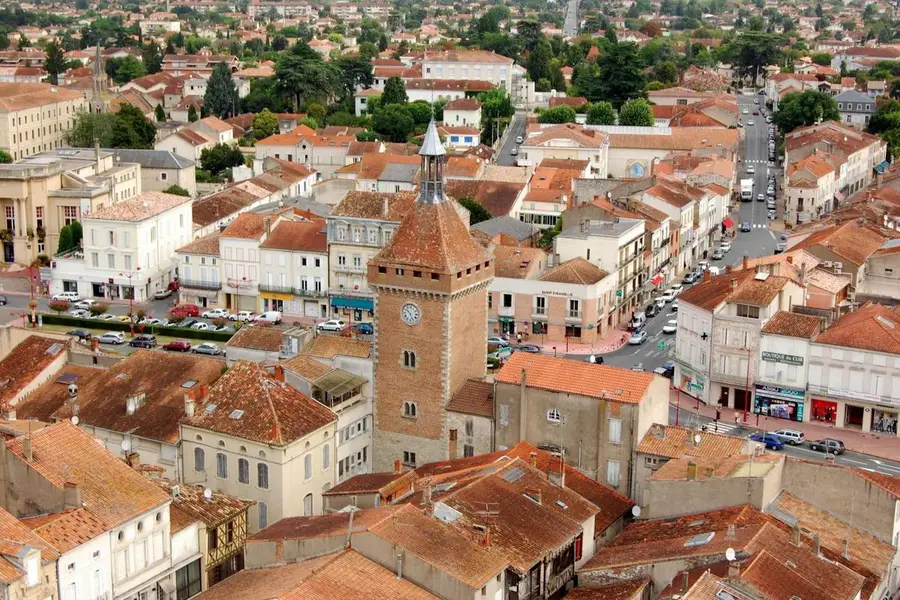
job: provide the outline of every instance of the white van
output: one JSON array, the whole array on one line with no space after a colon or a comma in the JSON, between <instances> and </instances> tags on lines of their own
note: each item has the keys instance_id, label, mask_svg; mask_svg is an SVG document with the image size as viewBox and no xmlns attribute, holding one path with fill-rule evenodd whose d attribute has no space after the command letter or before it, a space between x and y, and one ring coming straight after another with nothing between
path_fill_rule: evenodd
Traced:
<instances>
[{"instance_id":1,"label":"white van","mask_svg":"<svg viewBox=\"0 0 900 600\"><path fill-rule=\"evenodd\" d=\"M278 311L267 311L260 314L253 319L256 322L260 322L272 324L276 324L281 322L282 318L282 313Z\"/></svg>"},{"instance_id":2,"label":"white van","mask_svg":"<svg viewBox=\"0 0 900 600\"><path fill-rule=\"evenodd\" d=\"M714 266L710 266L708 270L711 276L716 276L720 274L722 270L720 267Z\"/></svg>"},{"instance_id":3,"label":"white van","mask_svg":"<svg viewBox=\"0 0 900 600\"><path fill-rule=\"evenodd\" d=\"M78 302L81 298L77 292L69 291L65 291L60 293L59 293L52 296L52 300L63 300L71 302Z\"/></svg>"}]
</instances>

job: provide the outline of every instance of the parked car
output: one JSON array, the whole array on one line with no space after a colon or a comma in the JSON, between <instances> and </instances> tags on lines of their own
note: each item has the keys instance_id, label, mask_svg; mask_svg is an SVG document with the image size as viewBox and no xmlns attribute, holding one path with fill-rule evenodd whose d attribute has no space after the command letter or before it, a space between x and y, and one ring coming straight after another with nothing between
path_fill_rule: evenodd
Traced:
<instances>
[{"instance_id":1,"label":"parked car","mask_svg":"<svg viewBox=\"0 0 900 600\"><path fill-rule=\"evenodd\" d=\"M136 336L131 340L129 342L129 346L133 347L144 348L153 348L157 343L155 336L148 334L142 334L137 336Z\"/></svg>"},{"instance_id":2,"label":"parked car","mask_svg":"<svg viewBox=\"0 0 900 600\"><path fill-rule=\"evenodd\" d=\"M759 432L751 435L748 439L762 443L763 443L766 449L777 450L783 450L785 443L773 434L763 432Z\"/></svg>"},{"instance_id":3,"label":"parked car","mask_svg":"<svg viewBox=\"0 0 900 600\"><path fill-rule=\"evenodd\" d=\"M232 314L228 317L231 321L240 322L244 322L252 320L253 316L252 311L248 311L242 310L243 311L238 311Z\"/></svg>"},{"instance_id":4,"label":"parked car","mask_svg":"<svg viewBox=\"0 0 900 600\"><path fill-rule=\"evenodd\" d=\"M664 294L654 299L654 303L661 311L665 306L667 302L668 301L672 299L667 300L664 296L666 295Z\"/></svg>"},{"instance_id":5,"label":"parked car","mask_svg":"<svg viewBox=\"0 0 900 600\"><path fill-rule=\"evenodd\" d=\"M778 254L785 252L787 244L782 242L783 243L780 243L776 244L775 252L773 253Z\"/></svg>"},{"instance_id":6,"label":"parked car","mask_svg":"<svg viewBox=\"0 0 900 600\"><path fill-rule=\"evenodd\" d=\"M670 379L674 378L674 373L675 365L674 361L670 360L664 363L662 367L654 368L654 373Z\"/></svg>"},{"instance_id":7,"label":"parked car","mask_svg":"<svg viewBox=\"0 0 900 600\"><path fill-rule=\"evenodd\" d=\"M775 220L777 217L776 211L770 209L767 213L767 218L770 220Z\"/></svg>"},{"instance_id":8,"label":"parked car","mask_svg":"<svg viewBox=\"0 0 900 600\"><path fill-rule=\"evenodd\" d=\"M513 147L510 152L510 155L513 156L517 156L518 154L518 148L514 147Z\"/></svg>"},{"instance_id":9,"label":"parked car","mask_svg":"<svg viewBox=\"0 0 900 600\"><path fill-rule=\"evenodd\" d=\"M187 317L198 317L200 313L199 307L195 304L186 303L184 304L180 304L176 306L172 309L172 313L176 315Z\"/></svg>"},{"instance_id":10,"label":"parked car","mask_svg":"<svg viewBox=\"0 0 900 600\"><path fill-rule=\"evenodd\" d=\"M89 311L82 309L77 309L68 312L69 316L76 318L90 318L90 314Z\"/></svg>"},{"instance_id":11,"label":"parked car","mask_svg":"<svg viewBox=\"0 0 900 600\"><path fill-rule=\"evenodd\" d=\"M85 329L74 329L67 332L66 335L72 336L81 340L87 340L91 339L92 335L90 331Z\"/></svg>"},{"instance_id":12,"label":"parked car","mask_svg":"<svg viewBox=\"0 0 900 600\"><path fill-rule=\"evenodd\" d=\"M158 300L161 299L165 299L171 296L174 290L168 289L164 290L160 290L154 293L154 298Z\"/></svg>"},{"instance_id":13,"label":"parked car","mask_svg":"<svg viewBox=\"0 0 900 600\"><path fill-rule=\"evenodd\" d=\"M101 335L98 338L101 344L112 344L119 345L125 343L125 334L122 332L106 332Z\"/></svg>"},{"instance_id":14,"label":"parked car","mask_svg":"<svg viewBox=\"0 0 900 600\"><path fill-rule=\"evenodd\" d=\"M782 440L784 443L792 445L799 445L805 442L804 434L800 431L791 429L782 429L772 432L772 434Z\"/></svg>"},{"instance_id":15,"label":"parked car","mask_svg":"<svg viewBox=\"0 0 900 600\"><path fill-rule=\"evenodd\" d=\"M0 306L3 306L8 304L8 300L6 296L2 295L0 295Z\"/></svg>"},{"instance_id":16,"label":"parked car","mask_svg":"<svg viewBox=\"0 0 900 600\"><path fill-rule=\"evenodd\" d=\"M190 343L184 340L174 340L163 345L162 348L167 351L173 351L186 352L190 351L191 347Z\"/></svg>"},{"instance_id":17,"label":"parked car","mask_svg":"<svg viewBox=\"0 0 900 600\"><path fill-rule=\"evenodd\" d=\"M282 318L282 313L278 311L267 311L260 314L253 318L253 321L264 324L276 324L281 322Z\"/></svg>"},{"instance_id":18,"label":"parked car","mask_svg":"<svg viewBox=\"0 0 900 600\"><path fill-rule=\"evenodd\" d=\"M677 300L675 300L670 304L670 309L674 312L678 312L679 304Z\"/></svg>"},{"instance_id":19,"label":"parked car","mask_svg":"<svg viewBox=\"0 0 900 600\"><path fill-rule=\"evenodd\" d=\"M674 290L670 289L664 292L660 297L664 302L664 303L668 303L674 300L677 295Z\"/></svg>"},{"instance_id":20,"label":"parked car","mask_svg":"<svg viewBox=\"0 0 900 600\"><path fill-rule=\"evenodd\" d=\"M529 344L523 344L519 345L515 345L510 347L515 351L525 352L530 353L540 353L540 347L535 345ZM602 362L602 356L601 359Z\"/></svg>"},{"instance_id":21,"label":"parked car","mask_svg":"<svg viewBox=\"0 0 900 600\"><path fill-rule=\"evenodd\" d=\"M225 318L226 319L230 317L230 313L226 310L221 308L215 308L203 312L201 316L204 318L209 319Z\"/></svg>"},{"instance_id":22,"label":"parked car","mask_svg":"<svg viewBox=\"0 0 900 600\"><path fill-rule=\"evenodd\" d=\"M843 454L845 450L844 444L841 440L826 438L810 442L809 446L812 451L820 451L835 455Z\"/></svg>"},{"instance_id":23,"label":"parked car","mask_svg":"<svg viewBox=\"0 0 900 600\"><path fill-rule=\"evenodd\" d=\"M712 259L715 260L720 260L724 258L725 252L721 247L715 249L712 255Z\"/></svg>"},{"instance_id":24,"label":"parked car","mask_svg":"<svg viewBox=\"0 0 900 600\"><path fill-rule=\"evenodd\" d=\"M216 343L205 342L192 347L190 351L193 353L204 354L216 356L222 353L221 349Z\"/></svg>"},{"instance_id":25,"label":"parked car","mask_svg":"<svg viewBox=\"0 0 900 600\"><path fill-rule=\"evenodd\" d=\"M660 313L660 308L655 304L657 303L652 303L646 307L643 311L646 317L651 318L655 316Z\"/></svg>"},{"instance_id":26,"label":"parked car","mask_svg":"<svg viewBox=\"0 0 900 600\"><path fill-rule=\"evenodd\" d=\"M516 143L519 144L523 143L524 139L523 140L523 136L517 136L516 139Z\"/></svg>"},{"instance_id":27,"label":"parked car","mask_svg":"<svg viewBox=\"0 0 900 600\"><path fill-rule=\"evenodd\" d=\"M132 318L130 316L126 315L118 315L120 316L116 316L116 321L117 320L123 323L130 323L132 322Z\"/></svg>"},{"instance_id":28,"label":"parked car","mask_svg":"<svg viewBox=\"0 0 900 600\"><path fill-rule=\"evenodd\" d=\"M94 305L97 304L97 301L93 299L85 299L77 302L72 305L76 308L88 310Z\"/></svg>"},{"instance_id":29,"label":"parked car","mask_svg":"<svg viewBox=\"0 0 900 600\"><path fill-rule=\"evenodd\" d=\"M675 334L677 330L677 320L673 319L668 321L662 328L662 332L666 334Z\"/></svg>"},{"instance_id":30,"label":"parked car","mask_svg":"<svg viewBox=\"0 0 900 600\"><path fill-rule=\"evenodd\" d=\"M200 321L191 325L190 328L194 330L206 331L207 330L215 330L217 326L204 322Z\"/></svg>"},{"instance_id":31,"label":"parked car","mask_svg":"<svg viewBox=\"0 0 900 600\"><path fill-rule=\"evenodd\" d=\"M670 287L668 291L672 291L676 294L674 295L679 295L683 292L684 288L684 286L683 285L679 283L675 283Z\"/></svg>"},{"instance_id":32,"label":"parked car","mask_svg":"<svg viewBox=\"0 0 900 600\"><path fill-rule=\"evenodd\" d=\"M183 320L180 324L179 322L178 326L181 327L188 328L192 328L194 324L201 322L199 319L193 318Z\"/></svg>"},{"instance_id":33,"label":"parked car","mask_svg":"<svg viewBox=\"0 0 900 600\"><path fill-rule=\"evenodd\" d=\"M633 333L629 339L628 342L629 345L640 345L644 343L648 339L648 335L646 331L642 330L638 330Z\"/></svg>"},{"instance_id":34,"label":"parked car","mask_svg":"<svg viewBox=\"0 0 900 600\"><path fill-rule=\"evenodd\" d=\"M510 345L507 339L503 337L499 336L490 336L487 338L487 342L490 346L490 344L505 345Z\"/></svg>"},{"instance_id":35,"label":"parked car","mask_svg":"<svg viewBox=\"0 0 900 600\"><path fill-rule=\"evenodd\" d=\"M728 253L731 249L731 242L729 241L725 241L721 243L719 247L724 253Z\"/></svg>"},{"instance_id":36,"label":"parked car","mask_svg":"<svg viewBox=\"0 0 900 600\"><path fill-rule=\"evenodd\" d=\"M342 331L346 326L345 322L339 319L331 319L317 325L317 330L322 331Z\"/></svg>"},{"instance_id":37,"label":"parked car","mask_svg":"<svg viewBox=\"0 0 900 600\"><path fill-rule=\"evenodd\" d=\"M749 232L752 230L752 226L750 222L749 221L745 221L741 223L740 227L740 231L743 232Z\"/></svg>"},{"instance_id":38,"label":"parked car","mask_svg":"<svg viewBox=\"0 0 900 600\"><path fill-rule=\"evenodd\" d=\"M223 325L214 330L220 332L234 333L236 330L234 326L230 325Z\"/></svg>"},{"instance_id":39,"label":"parked car","mask_svg":"<svg viewBox=\"0 0 900 600\"><path fill-rule=\"evenodd\" d=\"M63 300L71 302L77 302L81 299L78 293L70 291L65 291L52 296L52 300Z\"/></svg>"},{"instance_id":40,"label":"parked car","mask_svg":"<svg viewBox=\"0 0 900 600\"><path fill-rule=\"evenodd\" d=\"M692 284L696 282L700 277L694 272L688 272L682 280L682 284Z\"/></svg>"},{"instance_id":41,"label":"parked car","mask_svg":"<svg viewBox=\"0 0 900 600\"><path fill-rule=\"evenodd\" d=\"M358 335L374 335L374 328L372 324L368 323L359 323L354 326L354 329Z\"/></svg>"},{"instance_id":42,"label":"parked car","mask_svg":"<svg viewBox=\"0 0 900 600\"><path fill-rule=\"evenodd\" d=\"M93 319L98 320L104 321L115 320L116 316L109 313L103 313L93 317Z\"/></svg>"}]
</instances>

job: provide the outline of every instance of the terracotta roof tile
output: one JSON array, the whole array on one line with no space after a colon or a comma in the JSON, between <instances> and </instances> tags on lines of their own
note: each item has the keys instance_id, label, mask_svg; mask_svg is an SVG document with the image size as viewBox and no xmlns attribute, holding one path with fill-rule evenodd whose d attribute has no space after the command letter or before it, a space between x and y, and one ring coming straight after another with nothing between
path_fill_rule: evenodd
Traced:
<instances>
[{"instance_id":1,"label":"terracotta roof tile","mask_svg":"<svg viewBox=\"0 0 900 600\"><path fill-rule=\"evenodd\" d=\"M592 285L602 280L609 275L609 274L580 256L562 263L550 269L541 275L538 279L546 282L565 283L581 285Z\"/></svg>"},{"instance_id":2,"label":"terracotta roof tile","mask_svg":"<svg viewBox=\"0 0 900 600\"><path fill-rule=\"evenodd\" d=\"M387 193L359 191L352 191L346 195L342 201L335 207L330 216L335 217L350 217L400 222L410 210L416 199L415 193L399 193L395 194Z\"/></svg>"},{"instance_id":3,"label":"terracotta roof tile","mask_svg":"<svg viewBox=\"0 0 900 600\"><path fill-rule=\"evenodd\" d=\"M880 304L868 303L857 310L843 316L815 338L815 343L846 347L895 354L900 354L900 311Z\"/></svg>"},{"instance_id":4,"label":"terracotta roof tile","mask_svg":"<svg viewBox=\"0 0 900 600\"><path fill-rule=\"evenodd\" d=\"M474 98L459 98L449 102L444 106L444 110L473 111L480 109L483 103Z\"/></svg>"},{"instance_id":5,"label":"terracotta roof tile","mask_svg":"<svg viewBox=\"0 0 900 600\"><path fill-rule=\"evenodd\" d=\"M205 497L205 486L182 483L178 484L169 480L156 480L155 483L167 494L172 496L173 487L178 486L178 494L173 496L172 506L188 514L192 518L200 521L210 528L214 527L223 522L233 519L255 504L255 501L242 499L214 490L210 498Z\"/></svg>"},{"instance_id":6,"label":"terracotta roof tile","mask_svg":"<svg viewBox=\"0 0 900 600\"><path fill-rule=\"evenodd\" d=\"M610 135L595 130L585 129L581 126L573 124L565 124L541 128L537 135L526 137L522 146L526 148L550 145L554 140L565 139L570 141L583 148L599 148L608 142Z\"/></svg>"},{"instance_id":7,"label":"terracotta roof tile","mask_svg":"<svg viewBox=\"0 0 900 600\"><path fill-rule=\"evenodd\" d=\"M322 335L318 335L305 347L302 353L307 356L332 359L338 356L346 356L367 359L371 357L372 346L371 342L363 340L340 336Z\"/></svg>"},{"instance_id":8,"label":"terracotta roof tile","mask_svg":"<svg viewBox=\"0 0 900 600\"><path fill-rule=\"evenodd\" d=\"M64 421L32 433L33 460L28 464L58 490L62 490L66 482L77 483L86 508L108 528L115 527L144 513L166 504L170 498L153 483L112 455L90 435L68 421ZM23 437L6 442L8 450L23 460Z\"/></svg>"},{"instance_id":9,"label":"terracotta roof tile","mask_svg":"<svg viewBox=\"0 0 900 600\"><path fill-rule=\"evenodd\" d=\"M700 432L687 428L669 425L654 424L639 443L635 451L640 453L671 458L679 458L684 456L713 458L720 457L725 457L740 453L745 443L742 438L707 432ZM697 435L702 436L699 444L695 445L693 439Z\"/></svg>"},{"instance_id":10,"label":"terracotta roof tile","mask_svg":"<svg viewBox=\"0 0 900 600\"><path fill-rule=\"evenodd\" d=\"M104 534L108 529L107 525L85 508L78 508L48 515L43 517L21 519L22 523L30 528L57 551L61 554L65 553Z\"/></svg>"},{"instance_id":11,"label":"terracotta roof tile","mask_svg":"<svg viewBox=\"0 0 900 600\"><path fill-rule=\"evenodd\" d=\"M493 250L495 258L494 262L495 268L495 277L512 278L518 279L529 278L546 262L546 255L541 249L516 246L496 246Z\"/></svg>"},{"instance_id":12,"label":"terracotta roof tile","mask_svg":"<svg viewBox=\"0 0 900 600\"><path fill-rule=\"evenodd\" d=\"M493 384L484 381L469 379L462 386L452 397L446 408L449 411L485 417L493 419Z\"/></svg>"},{"instance_id":13,"label":"terracotta roof tile","mask_svg":"<svg viewBox=\"0 0 900 600\"><path fill-rule=\"evenodd\" d=\"M277 328L267 326L255 325L244 325L230 338L226 344L226 348L242 348L260 350L271 352L279 352L282 347L282 330Z\"/></svg>"},{"instance_id":14,"label":"terracotta roof tile","mask_svg":"<svg viewBox=\"0 0 900 600\"><path fill-rule=\"evenodd\" d=\"M593 587L581 587L570 590L565 596L566 600L639 600L644 597L645 591L650 584L651 580L647 578L643 579L627 580Z\"/></svg>"},{"instance_id":15,"label":"terracotta roof tile","mask_svg":"<svg viewBox=\"0 0 900 600\"><path fill-rule=\"evenodd\" d=\"M19 394L49 367L56 360L66 351L67 342L36 335L30 335L14 347L0 363L0 405L9 407Z\"/></svg>"},{"instance_id":16,"label":"terracotta roof tile","mask_svg":"<svg viewBox=\"0 0 900 600\"><path fill-rule=\"evenodd\" d=\"M326 565L333 559L333 555L325 555L305 561L265 568L241 570L194 597L195 600L234 600L238 598L242 600L281 600L291 591L296 588L312 574Z\"/></svg>"},{"instance_id":17,"label":"terracotta roof tile","mask_svg":"<svg viewBox=\"0 0 900 600\"><path fill-rule=\"evenodd\" d=\"M323 496L334 496L352 494L379 493L383 487L399 478L403 474L390 472L388 473L372 473L356 475L336 485L323 493Z\"/></svg>"},{"instance_id":18,"label":"terracotta roof tile","mask_svg":"<svg viewBox=\"0 0 900 600\"><path fill-rule=\"evenodd\" d=\"M707 128L673 128L671 135L649 134L626 134L614 133L609 135L610 141L610 148L676 150L690 151L705 148L716 148L720 144L727 150L736 150L739 142L739 130L735 129Z\"/></svg>"},{"instance_id":19,"label":"terracotta roof tile","mask_svg":"<svg viewBox=\"0 0 900 600\"><path fill-rule=\"evenodd\" d=\"M197 408L193 417L185 417L182 422L190 426L277 446L285 446L335 422L337 417L326 407L289 386L270 378L258 364L238 360L210 389L208 400Z\"/></svg>"},{"instance_id":20,"label":"terracotta roof tile","mask_svg":"<svg viewBox=\"0 0 900 600\"><path fill-rule=\"evenodd\" d=\"M0 83L0 113L12 112L27 108L61 102L83 100L84 96L80 92L42 83Z\"/></svg>"},{"instance_id":21,"label":"terracotta roof tile","mask_svg":"<svg viewBox=\"0 0 900 600\"><path fill-rule=\"evenodd\" d=\"M5 510L0 507L0 556L4 556L4 560L0 560L0 581L7 584L11 584L25 575L25 570L15 565L21 560L19 553L27 546L39 549L41 553L41 561L45 564L58 560L59 554L51 545Z\"/></svg>"},{"instance_id":22,"label":"terracotta roof tile","mask_svg":"<svg viewBox=\"0 0 900 600\"><path fill-rule=\"evenodd\" d=\"M219 247L220 234L218 232L201 238L196 239L175 251L178 253L193 254L200 254L218 256L220 252Z\"/></svg>"},{"instance_id":23,"label":"terracotta roof tile","mask_svg":"<svg viewBox=\"0 0 900 600\"><path fill-rule=\"evenodd\" d=\"M69 399L68 385L73 382L80 386L84 386L91 378L104 371L95 367L81 366L67 363L62 369L44 383L32 393L22 399L16 406L16 418L20 420L27 420L31 419L46 423L52 422L52 415Z\"/></svg>"},{"instance_id":24,"label":"terracotta roof tile","mask_svg":"<svg viewBox=\"0 0 900 600\"><path fill-rule=\"evenodd\" d=\"M801 249L812 249L817 246L823 247L856 265L863 265L869 257L880 249L888 237L870 227L853 221L842 224L830 226L814 233L792 246L792 250Z\"/></svg>"},{"instance_id":25,"label":"terracotta roof tile","mask_svg":"<svg viewBox=\"0 0 900 600\"><path fill-rule=\"evenodd\" d=\"M97 220L130 221L142 221L182 205L192 203L192 198L155 191L147 191L134 198L116 203L94 211L90 215L90 219Z\"/></svg>"},{"instance_id":26,"label":"terracotta roof tile","mask_svg":"<svg viewBox=\"0 0 900 600\"><path fill-rule=\"evenodd\" d=\"M766 323L762 329L763 333L792 337L811 339L819 332L822 327L822 320L818 317L785 311L779 311Z\"/></svg>"},{"instance_id":27,"label":"terracotta roof tile","mask_svg":"<svg viewBox=\"0 0 900 600\"><path fill-rule=\"evenodd\" d=\"M230 238L256 239L260 239L265 232L265 218L262 214L254 213L242 213L235 218L221 233L221 237Z\"/></svg>"},{"instance_id":28,"label":"terracotta roof tile","mask_svg":"<svg viewBox=\"0 0 900 600\"><path fill-rule=\"evenodd\" d=\"M795 566L790 566L764 550L754 556L750 563L743 571L740 576L741 580L751 585L760 593L769 598L778 599L798 597L807 600L850 600L855 596L844 596L822 586L823 582L810 578L810 574L800 570Z\"/></svg>"},{"instance_id":29,"label":"terracotta roof tile","mask_svg":"<svg viewBox=\"0 0 900 600\"><path fill-rule=\"evenodd\" d=\"M708 311L712 311L725 302L732 292L733 280L739 286L744 280L752 278L754 274L751 270L742 270L713 277L708 281L703 282L685 290L679 297L679 302L689 304Z\"/></svg>"},{"instance_id":30,"label":"terracotta roof tile","mask_svg":"<svg viewBox=\"0 0 900 600\"><path fill-rule=\"evenodd\" d=\"M305 540L317 538L324 538L337 535L346 536L350 520L350 513L341 511L317 516L289 517L280 520L254 534L248 538L248 542L261 541L296 540ZM382 507L365 509L354 512L353 523L355 529L364 530L369 529L387 519L393 519L397 513L406 510L400 505L387 505Z\"/></svg>"},{"instance_id":31,"label":"terracotta roof tile","mask_svg":"<svg viewBox=\"0 0 900 600\"><path fill-rule=\"evenodd\" d=\"M277 363L286 370L290 371L300 376L309 381L313 381L324 375L333 369L312 357L302 354Z\"/></svg>"},{"instance_id":32,"label":"terracotta roof tile","mask_svg":"<svg viewBox=\"0 0 900 600\"><path fill-rule=\"evenodd\" d=\"M567 359L521 352L517 352L512 355L504 366L495 376L495 382L516 385L520 385L523 369L526 374L526 386L598 398L604 398L612 401L633 404L639 404L647 392L654 376L649 373L632 371L623 368L572 361Z\"/></svg>"},{"instance_id":33,"label":"terracotta roof tile","mask_svg":"<svg viewBox=\"0 0 900 600\"><path fill-rule=\"evenodd\" d=\"M737 303L748 304L756 306L766 306L776 298L779 293L790 280L786 277L772 275L768 275L765 279L757 279L755 272L753 277L746 278L727 296L726 301L730 303Z\"/></svg>"}]
</instances>

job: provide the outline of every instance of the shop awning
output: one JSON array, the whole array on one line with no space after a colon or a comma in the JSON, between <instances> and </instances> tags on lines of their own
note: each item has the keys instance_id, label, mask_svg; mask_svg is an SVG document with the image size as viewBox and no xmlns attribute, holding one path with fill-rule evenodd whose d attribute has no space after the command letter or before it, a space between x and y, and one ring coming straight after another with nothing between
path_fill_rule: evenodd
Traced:
<instances>
[{"instance_id":1,"label":"shop awning","mask_svg":"<svg viewBox=\"0 0 900 600\"><path fill-rule=\"evenodd\" d=\"M835 199L839 202L841 202L845 199L845 195L839 191L835 191L834 194Z\"/></svg>"},{"instance_id":2,"label":"shop awning","mask_svg":"<svg viewBox=\"0 0 900 600\"><path fill-rule=\"evenodd\" d=\"M878 173L883 173L890 165L889 161L884 161L876 166L875 167L875 171Z\"/></svg>"},{"instance_id":3,"label":"shop awning","mask_svg":"<svg viewBox=\"0 0 900 600\"><path fill-rule=\"evenodd\" d=\"M662 275L657 275L651 279L651 283L655 286L657 286L661 283L662 283L664 279Z\"/></svg>"},{"instance_id":4,"label":"shop awning","mask_svg":"<svg viewBox=\"0 0 900 600\"><path fill-rule=\"evenodd\" d=\"M722 222L723 226L727 228L731 228L734 227L735 223L730 217L726 217Z\"/></svg>"},{"instance_id":5,"label":"shop awning","mask_svg":"<svg viewBox=\"0 0 900 600\"><path fill-rule=\"evenodd\" d=\"M331 302L331 306L337 308L347 308L363 310L374 310L374 300L367 298L332 297Z\"/></svg>"}]
</instances>

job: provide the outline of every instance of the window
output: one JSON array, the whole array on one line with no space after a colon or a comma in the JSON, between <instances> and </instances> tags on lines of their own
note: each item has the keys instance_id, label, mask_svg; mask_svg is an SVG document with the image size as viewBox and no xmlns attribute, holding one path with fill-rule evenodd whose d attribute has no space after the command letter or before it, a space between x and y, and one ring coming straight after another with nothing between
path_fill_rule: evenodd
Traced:
<instances>
[{"instance_id":1,"label":"window","mask_svg":"<svg viewBox=\"0 0 900 600\"><path fill-rule=\"evenodd\" d=\"M471 438L474 434L474 420L471 418L467 418L465 425L465 435Z\"/></svg>"},{"instance_id":2,"label":"window","mask_svg":"<svg viewBox=\"0 0 900 600\"><path fill-rule=\"evenodd\" d=\"M187 565L176 571L176 600L185 600L197 594L201 591L201 576L200 559L197 560ZM92 594L92 598L99 594L99 588L97 594Z\"/></svg>"},{"instance_id":3,"label":"window","mask_svg":"<svg viewBox=\"0 0 900 600\"><path fill-rule=\"evenodd\" d=\"M417 357L415 351L405 350L403 352L403 366L411 369L415 369L417 364Z\"/></svg>"},{"instance_id":4,"label":"window","mask_svg":"<svg viewBox=\"0 0 900 600\"><path fill-rule=\"evenodd\" d=\"M511 308L512 306L512 295L510 294L503 294L502 297L502 306L505 308Z\"/></svg>"},{"instance_id":5,"label":"window","mask_svg":"<svg viewBox=\"0 0 900 600\"><path fill-rule=\"evenodd\" d=\"M36 207L36 228L40 230L44 228L44 207Z\"/></svg>"},{"instance_id":6,"label":"window","mask_svg":"<svg viewBox=\"0 0 900 600\"><path fill-rule=\"evenodd\" d=\"M249 462L243 458L238 459L238 464L239 474L238 472L239 483L249 484Z\"/></svg>"},{"instance_id":7,"label":"window","mask_svg":"<svg viewBox=\"0 0 900 600\"><path fill-rule=\"evenodd\" d=\"M227 456L223 453L217 453L216 457L217 461L217 476L226 480L227 476Z\"/></svg>"},{"instance_id":8,"label":"window","mask_svg":"<svg viewBox=\"0 0 900 600\"><path fill-rule=\"evenodd\" d=\"M107 255L108 259L108 268L113 269L115 269L115 254L111 253Z\"/></svg>"},{"instance_id":9,"label":"window","mask_svg":"<svg viewBox=\"0 0 900 600\"><path fill-rule=\"evenodd\" d=\"M313 495L310 493L305 496L303 500L303 512L304 516L313 516Z\"/></svg>"},{"instance_id":10,"label":"window","mask_svg":"<svg viewBox=\"0 0 900 600\"><path fill-rule=\"evenodd\" d=\"M330 445L326 443L323 447L323 456L322 461L323 465L322 466L323 470L330 468Z\"/></svg>"},{"instance_id":11,"label":"window","mask_svg":"<svg viewBox=\"0 0 900 600\"><path fill-rule=\"evenodd\" d=\"M5 206L6 225L6 229L10 231L10 232L14 232L16 227L15 216L15 206Z\"/></svg>"},{"instance_id":12,"label":"window","mask_svg":"<svg viewBox=\"0 0 900 600\"><path fill-rule=\"evenodd\" d=\"M304 458L304 479L307 480L312 477L312 458L311 454L307 454Z\"/></svg>"},{"instance_id":13,"label":"window","mask_svg":"<svg viewBox=\"0 0 900 600\"><path fill-rule=\"evenodd\" d=\"M574 547L575 553L575 561L581 560L583 555L583 534L579 534L575 541Z\"/></svg>"},{"instance_id":14,"label":"window","mask_svg":"<svg viewBox=\"0 0 900 600\"><path fill-rule=\"evenodd\" d=\"M339 266L346 266L346 257L345 255L339 254L337 257L337 261Z\"/></svg>"},{"instance_id":15,"label":"window","mask_svg":"<svg viewBox=\"0 0 900 600\"><path fill-rule=\"evenodd\" d=\"M267 464L259 463L257 468L258 474L258 487L262 489L269 489L268 474L268 469Z\"/></svg>"},{"instance_id":16,"label":"window","mask_svg":"<svg viewBox=\"0 0 900 600\"><path fill-rule=\"evenodd\" d=\"M742 317L759 319L759 307L741 304L737 304L737 316Z\"/></svg>"},{"instance_id":17,"label":"window","mask_svg":"<svg viewBox=\"0 0 900 600\"><path fill-rule=\"evenodd\" d=\"M205 451L201 448L194 448L194 470L198 472L205 472Z\"/></svg>"},{"instance_id":18,"label":"window","mask_svg":"<svg viewBox=\"0 0 900 600\"><path fill-rule=\"evenodd\" d=\"M99 268L99 253L95 252L91 252L91 261L92 267L97 268Z\"/></svg>"},{"instance_id":19,"label":"window","mask_svg":"<svg viewBox=\"0 0 900 600\"><path fill-rule=\"evenodd\" d=\"M407 418L411 418L413 419L417 418L417 403L413 402L406 401L403 405L403 416Z\"/></svg>"},{"instance_id":20,"label":"window","mask_svg":"<svg viewBox=\"0 0 900 600\"><path fill-rule=\"evenodd\" d=\"M619 485L619 461L612 460L608 460L607 463L607 480L606 478L608 484L615 487Z\"/></svg>"},{"instance_id":21,"label":"window","mask_svg":"<svg viewBox=\"0 0 900 600\"><path fill-rule=\"evenodd\" d=\"M125 255L124 258L124 268L127 270L131 270L132 266L132 259L131 255Z\"/></svg>"},{"instance_id":22,"label":"window","mask_svg":"<svg viewBox=\"0 0 900 600\"><path fill-rule=\"evenodd\" d=\"M547 418L548 422L555 423L561 423L561 416L559 410L555 408L552 408L547 411Z\"/></svg>"},{"instance_id":23,"label":"window","mask_svg":"<svg viewBox=\"0 0 900 600\"><path fill-rule=\"evenodd\" d=\"M416 467L416 452L403 451L403 464L407 466Z\"/></svg>"},{"instance_id":24,"label":"window","mask_svg":"<svg viewBox=\"0 0 900 600\"><path fill-rule=\"evenodd\" d=\"M621 444L622 423L622 419L609 419L609 429L608 442L615 444Z\"/></svg>"},{"instance_id":25,"label":"window","mask_svg":"<svg viewBox=\"0 0 900 600\"><path fill-rule=\"evenodd\" d=\"M264 502L258 502L257 506L258 508L258 523L259 529L264 529L267 525L267 504Z\"/></svg>"},{"instance_id":26,"label":"window","mask_svg":"<svg viewBox=\"0 0 900 600\"><path fill-rule=\"evenodd\" d=\"M470 457L474 456L474 446L469 444L464 444L464 457Z\"/></svg>"},{"instance_id":27,"label":"window","mask_svg":"<svg viewBox=\"0 0 900 600\"><path fill-rule=\"evenodd\" d=\"M546 298L542 296L536 296L535 299L535 314L540 315L547 315Z\"/></svg>"}]
</instances>

